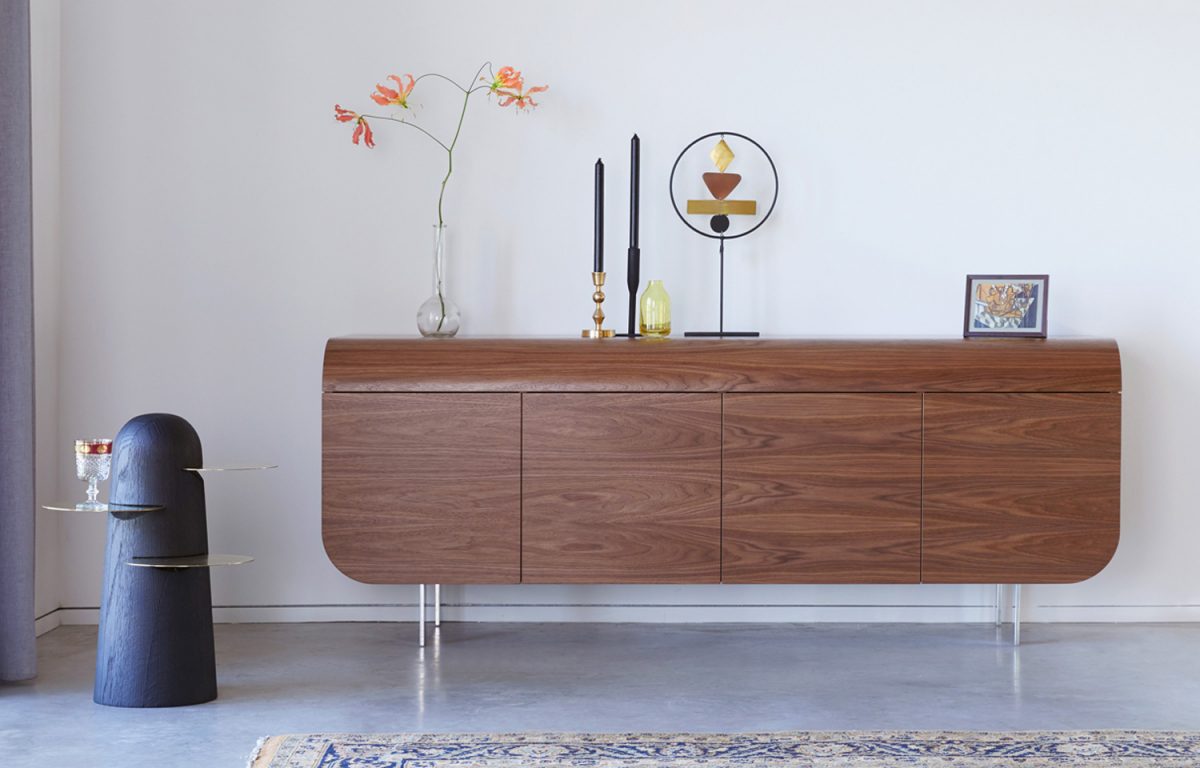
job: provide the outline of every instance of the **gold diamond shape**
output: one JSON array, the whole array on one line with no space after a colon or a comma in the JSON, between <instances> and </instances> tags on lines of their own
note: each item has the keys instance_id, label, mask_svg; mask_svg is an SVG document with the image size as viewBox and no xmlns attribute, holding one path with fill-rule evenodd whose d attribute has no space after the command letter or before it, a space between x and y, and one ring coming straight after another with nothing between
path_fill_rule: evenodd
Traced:
<instances>
[{"instance_id":1,"label":"gold diamond shape","mask_svg":"<svg viewBox=\"0 0 1200 768\"><path fill-rule=\"evenodd\" d=\"M714 147L710 153L710 157L719 171L723 173L735 157L734 153L722 138Z\"/></svg>"}]
</instances>

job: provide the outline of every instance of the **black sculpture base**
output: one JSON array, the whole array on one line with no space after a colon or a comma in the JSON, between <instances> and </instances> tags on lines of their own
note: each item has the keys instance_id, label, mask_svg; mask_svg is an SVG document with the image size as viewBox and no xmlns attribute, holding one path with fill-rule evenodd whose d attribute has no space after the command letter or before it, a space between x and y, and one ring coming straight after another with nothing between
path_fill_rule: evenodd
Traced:
<instances>
[{"instance_id":1,"label":"black sculpture base","mask_svg":"<svg viewBox=\"0 0 1200 768\"><path fill-rule=\"evenodd\" d=\"M684 333L684 337L759 337L761 333L752 331L690 331Z\"/></svg>"},{"instance_id":2,"label":"black sculpture base","mask_svg":"<svg viewBox=\"0 0 1200 768\"><path fill-rule=\"evenodd\" d=\"M200 474L183 469L203 466L200 440L189 423L176 415L150 414L134 418L122 428L115 439L110 499L113 504L156 504L165 507L157 511L110 512L98 638L94 700L98 704L125 707L164 707L196 704L216 699L217 692L209 569L137 567L128 564L133 557L190 557L208 553L204 487Z\"/></svg>"}]
</instances>

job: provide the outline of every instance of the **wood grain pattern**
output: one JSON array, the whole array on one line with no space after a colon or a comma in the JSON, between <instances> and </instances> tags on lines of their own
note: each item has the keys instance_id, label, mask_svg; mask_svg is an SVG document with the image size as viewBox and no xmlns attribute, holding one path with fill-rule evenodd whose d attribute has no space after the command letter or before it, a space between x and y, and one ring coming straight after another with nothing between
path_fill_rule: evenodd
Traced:
<instances>
[{"instance_id":1,"label":"wood grain pattern","mask_svg":"<svg viewBox=\"0 0 1200 768\"><path fill-rule=\"evenodd\" d=\"M347 576L366 583L517 583L520 579L520 395L512 394L326 394L323 399L323 543L332 562Z\"/></svg>"},{"instance_id":2,"label":"wood grain pattern","mask_svg":"<svg viewBox=\"0 0 1200 768\"><path fill-rule=\"evenodd\" d=\"M1114 394L930 394L924 399L924 521L923 580L935 583L1071 583L1090 578L1110 561L1119 539L1120 397Z\"/></svg>"},{"instance_id":3,"label":"wood grain pattern","mask_svg":"<svg viewBox=\"0 0 1200 768\"><path fill-rule=\"evenodd\" d=\"M720 394L531 394L524 397L523 526L523 581L533 583L717 583L720 577Z\"/></svg>"},{"instance_id":4,"label":"wood grain pattern","mask_svg":"<svg viewBox=\"0 0 1200 768\"><path fill-rule=\"evenodd\" d=\"M182 471L183 466L203 466L201 440L192 426L180 416L159 413L137 416L124 425L115 439L109 501L119 504L158 504L165 508L153 512L110 512L100 609L93 699L98 704L123 707L162 707L192 705L213 700L218 696L209 569L164 570L130 567L126 563L135 556L171 557L207 554L208 546L204 481L197 473Z\"/></svg>"},{"instance_id":5,"label":"wood grain pattern","mask_svg":"<svg viewBox=\"0 0 1200 768\"><path fill-rule=\"evenodd\" d=\"M1119 535L1120 359L1115 341L1055 339L835 340L737 339L639 340L342 338L329 341L325 358L324 537L331 558L345 573L367 582L507 583L525 581L562 583L713 582L720 578L722 499L726 505L725 580L752 582L912 582L915 558L923 581L958 583L1077 581L1091 576L1110 559ZM923 554L913 542L914 497L912 404L924 398ZM725 493L721 493L721 397L726 397Z\"/></svg>"},{"instance_id":6,"label":"wood grain pattern","mask_svg":"<svg viewBox=\"0 0 1200 768\"><path fill-rule=\"evenodd\" d=\"M914 394L735 394L724 397L723 549L723 582L735 583L916 583L920 581L921 397Z\"/></svg>"},{"instance_id":7,"label":"wood grain pattern","mask_svg":"<svg viewBox=\"0 0 1200 768\"><path fill-rule=\"evenodd\" d=\"M1119 352L1112 340L1028 339L855 340L720 339L621 340L547 339L476 339L340 338L330 340L326 348L324 390L331 392L414 391L597 392L946 392L1115 392L1121 389Z\"/></svg>"}]
</instances>

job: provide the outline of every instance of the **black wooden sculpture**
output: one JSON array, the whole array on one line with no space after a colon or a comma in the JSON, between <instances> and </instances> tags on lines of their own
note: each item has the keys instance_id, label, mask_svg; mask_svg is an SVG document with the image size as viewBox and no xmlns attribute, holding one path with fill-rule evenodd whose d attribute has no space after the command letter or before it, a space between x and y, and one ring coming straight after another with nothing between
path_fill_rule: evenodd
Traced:
<instances>
[{"instance_id":1,"label":"black wooden sculpture","mask_svg":"<svg viewBox=\"0 0 1200 768\"><path fill-rule=\"evenodd\" d=\"M217 697L210 577L208 567L136 567L129 563L139 557L168 558L208 555L204 484L200 474L184 468L203 467L200 438L185 419L169 414L146 414L126 422L115 439L110 504L161 505L156 511L110 511L100 614L94 701L100 704L127 707L159 707L198 704Z\"/></svg>"}]
</instances>

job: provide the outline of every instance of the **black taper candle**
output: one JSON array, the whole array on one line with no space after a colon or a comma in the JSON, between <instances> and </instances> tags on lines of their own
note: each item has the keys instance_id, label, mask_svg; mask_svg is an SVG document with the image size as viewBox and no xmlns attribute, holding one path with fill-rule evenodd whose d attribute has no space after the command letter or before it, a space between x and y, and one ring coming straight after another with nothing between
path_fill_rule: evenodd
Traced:
<instances>
[{"instance_id":1,"label":"black taper candle","mask_svg":"<svg viewBox=\"0 0 1200 768\"><path fill-rule=\"evenodd\" d=\"M635 133L631 140L630 203L630 244L628 249L627 270L627 286L629 294L628 317L628 336L633 339L637 334L637 292L640 285L640 258L639 237L640 223L639 219L640 201L640 139Z\"/></svg>"},{"instance_id":2,"label":"black taper candle","mask_svg":"<svg viewBox=\"0 0 1200 768\"><path fill-rule=\"evenodd\" d=\"M630 202L630 221L629 246L636 249L639 245L639 219L640 197L640 139L635 133L631 140Z\"/></svg>"},{"instance_id":3,"label":"black taper candle","mask_svg":"<svg viewBox=\"0 0 1200 768\"><path fill-rule=\"evenodd\" d=\"M604 272L603 236L604 222L604 167L602 159L597 159L595 166L594 189L594 259L593 272Z\"/></svg>"}]
</instances>

